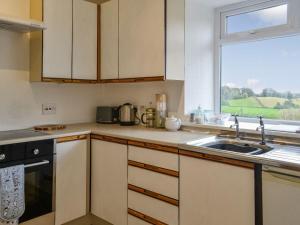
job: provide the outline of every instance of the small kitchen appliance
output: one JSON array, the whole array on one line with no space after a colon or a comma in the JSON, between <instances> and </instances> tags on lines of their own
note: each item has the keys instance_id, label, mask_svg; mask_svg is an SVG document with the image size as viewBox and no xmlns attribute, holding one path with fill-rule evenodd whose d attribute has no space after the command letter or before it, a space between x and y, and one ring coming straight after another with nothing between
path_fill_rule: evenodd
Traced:
<instances>
[{"instance_id":1,"label":"small kitchen appliance","mask_svg":"<svg viewBox=\"0 0 300 225\"><path fill-rule=\"evenodd\" d=\"M155 126L155 114L156 110L153 108L147 108L145 112L145 113L142 114L141 119L142 123L146 125L147 128L154 128Z\"/></svg>"},{"instance_id":2,"label":"small kitchen appliance","mask_svg":"<svg viewBox=\"0 0 300 225\"><path fill-rule=\"evenodd\" d=\"M166 94L156 94L156 116L155 121L157 129L158 128L164 128L165 126L165 120L167 116L167 98Z\"/></svg>"},{"instance_id":3,"label":"small kitchen appliance","mask_svg":"<svg viewBox=\"0 0 300 225\"><path fill-rule=\"evenodd\" d=\"M119 107L115 106L101 106L97 107L97 114L96 119L97 123L108 124L115 124L119 122Z\"/></svg>"},{"instance_id":4,"label":"small kitchen appliance","mask_svg":"<svg viewBox=\"0 0 300 225\"><path fill-rule=\"evenodd\" d=\"M127 103L120 106L119 111L120 118L119 116L120 121L120 125L123 126L131 126L139 124L140 121L137 116L137 108L132 105L133 104Z\"/></svg>"}]
</instances>

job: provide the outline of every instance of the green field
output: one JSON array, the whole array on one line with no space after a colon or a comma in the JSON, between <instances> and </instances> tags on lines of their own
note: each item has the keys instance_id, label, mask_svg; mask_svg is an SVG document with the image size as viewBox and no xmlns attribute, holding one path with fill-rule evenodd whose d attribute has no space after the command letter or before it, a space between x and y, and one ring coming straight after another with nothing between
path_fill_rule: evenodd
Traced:
<instances>
[{"instance_id":1,"label":"green field","mask_svg":"<svg viewBox=\"0 0 300 225\"><path fill-rule=\"evenodd\" d=\"M300 109L277 109L273 108L279 103L282 104L288 100L284 98L268 97L248 97L250 98L238 99L233 99L228 101L226 105L222 105L222 112L227 113L235 114L236 113L241 116L248 117L255 117L258 115L262 115L266 118L273 119L288 119L292 120L300 116ZM296 105L300 106L300 99L293 99L292 102Z\"/></svg>"}]
</instances>

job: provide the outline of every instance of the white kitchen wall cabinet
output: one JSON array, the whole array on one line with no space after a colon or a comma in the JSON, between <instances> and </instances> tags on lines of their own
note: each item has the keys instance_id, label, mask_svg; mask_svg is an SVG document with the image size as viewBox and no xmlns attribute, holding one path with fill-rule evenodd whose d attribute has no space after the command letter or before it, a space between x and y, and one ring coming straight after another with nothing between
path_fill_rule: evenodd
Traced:
<instances>
[{"instance_id":1,"label":"white kitchen wall cabinet","mask_svg":"<svg viewBox=\"0 0 300 225\"><path fill-rule=\"evenodd\" d=\"M124 78L153 77L165 76L165 4L164 0L119 0L119 78L122 79Z\"/></svg>"},{"instance_id":2,"label":"white kitchen wall cabinet","mask_svg":"<svg viewBox=\"0 0 300 225\"><path fill-rule=\"evenodd\" d=\"M118 15L119 7L119 0L112 0L105 3L101 4L101 58L101 79L118 79L118 62L119 64L118 54L119 50L118 45L118 38L119 40L118 31L118 26L119 20L118 22L119 14Z\"/></svg>"},{"instance_id":3,"label":"white kitchen wall cabinet","mask_svg":"<svg viewBox=\"0 0 300 225\"><path fill-rule=\"evenodd\" d=\"M44 21L46 28L43 32L31 32L30 55L30 63L31 81L45 81L49 82L54 81L70 82L74 81L79 82L96 81L98 77L98 5L84 0L34 0L31 5L31 13L35 19Z\"/></svg>"},{"instance_id":4,"label":"white kitchen wall cabinet","mask_svg":"<svg viewBox=\"0 0 300 225\"><path fill-rule=\"evenodd\" d=\"M72 0L44 0L43 14L44 18L44 22L47 28L43 33L43 77L52 78L60 78L71 79L72 67L71 69L72 59Z\"/></svg>"},{"instance_id":5,"label":"white kitchen wall cabinet","mask_svg":"<svg viewBox=\"0 0 300 225\"><path fill-rule=\"evenodd\" d=\"M103 4L101 8L101 49L102 53L101 62L102 71L101 76L101 80L109 82L109 80L118 81L116 80L140 81L163 80L184 80L184 69L185 65L184 58L185 51L184 45L185 5L184 0L112 0L112 2ZM108 34L112 34L112 39L108 39Z\"/></svg>"},{"instance_id":6,"label":"white kitchen wall cabinet","mask_svg":"<svg viewBox=\"0 0 300 225\"><path fill-rule=\"evenodd\" d=\"M73 46L72 77L74 79L97 80L97 73L98 63L97 59L98 49L98 22L97 24L98 16L98 12L97 5L83 0L73 0Z\"/></svg>"},{"instance_id":7,"label":"white kitchen wall cabinet","mask_svg":"<svg viewBox=\"0 0 300 225\"><path fill-rule=\"evenodd\" d=\"M87 207L88 185L88 153L88 142L87 137L83 135L79 137L63 138L57 140L56 150L57 154L56 173L56 198L55 202L56 204L55 221L55 225L60 225L86 215L88 210Z\"/></svg>"},{"instance_id":8,"label":"white kitchen wall cabinet","mask_svg":"<svg viewBox=\"0 0 300 225\"><path fill-rule=\"evenodd\" d=\"M254 174L254 169L240 167L236 165L232 165L206 160L183 156L180 156L180 224L187 225L203 224L206 225L255 225L255 205Z\"/></svg>"},{"instance_id":9,"label":"white kitchen wall cabinet","mask_svg":"<svg viewBox=\"0 0 300 225\"><path fill-rule=\"evenodd\" d=\"M127 225L127 149L126 140L124 143L120 143L98 140L103 138L96 135L92 138L91 153L91 210L92 214L114 225Z\"/></svg>"}]
</instances>

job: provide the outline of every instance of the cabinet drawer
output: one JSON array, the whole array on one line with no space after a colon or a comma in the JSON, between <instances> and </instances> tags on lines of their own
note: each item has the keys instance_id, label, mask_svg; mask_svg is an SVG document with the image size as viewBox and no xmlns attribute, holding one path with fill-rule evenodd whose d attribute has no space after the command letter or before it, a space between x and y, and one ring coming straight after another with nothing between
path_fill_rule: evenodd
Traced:
<instances>
[{"instance_id":1,"label":"cabinet drawer","mask_svg":"<svg viewBox=\"0 0 300 225\"><path fill-rule=\"evenodd\" d=\"M144 195L139 193L134 192L129 190L128 193L128 207L133 210L137 211L153 218L167 224L172 225L177 225L178 223L178 207L172 205L164 202Z\"/></svg>"},{"instance_id":2,"label":"cabinet drawer","mask_svg":"<svg viewBox=\"0 0 300 225\"><path fill-rule=\"evenodd\" d=\"M142 220L138 218L131 215L128 215L128 225L149 225L149 223Z\"/></svg>"},{"instance_id":3,"label":"cabinet drawer","mask_svg":"<svg viewBox=\"0 0 300 225\"><path fill-rule=\"evenodd\" d=\"M179 162L178 157L179 159L178 154L174 154L166 152L160 151L144 148L132 146L129 146L129 156L128 154L129 159L134 161L152 165L176 171L178 171L178 166Z\"/></svg>"},{"instance_id":4,"label":"cabinet drawer","mask_svg":"<svg viewBox=\"0 0 300 225\"><path fill-rule=\"evenodd\" d=\"M173 198L178 200L178 178L158 173L143 169L137 168L138 167L129 166L128 169L128 183L135 186L139 187L164 195L168 197Z\"/></svg>"}]
</instances>

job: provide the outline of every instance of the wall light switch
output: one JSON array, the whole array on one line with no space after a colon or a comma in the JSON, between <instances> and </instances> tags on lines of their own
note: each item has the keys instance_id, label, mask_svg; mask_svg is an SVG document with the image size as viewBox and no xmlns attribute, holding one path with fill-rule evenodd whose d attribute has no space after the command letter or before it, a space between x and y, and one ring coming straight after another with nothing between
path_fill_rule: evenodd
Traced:
<instances>
[{"instance_id":1,"label":"wall light switch","mask_svg":"<svg viewBox=\"0 0 300 225\"><path fill-rule=\"evenodd\" d=\"M46 103L48 104L43 104L42 107L42 114L45 115L52 115L56 114L56 104L52 103Z\"/></svg>"}]
</instances>

